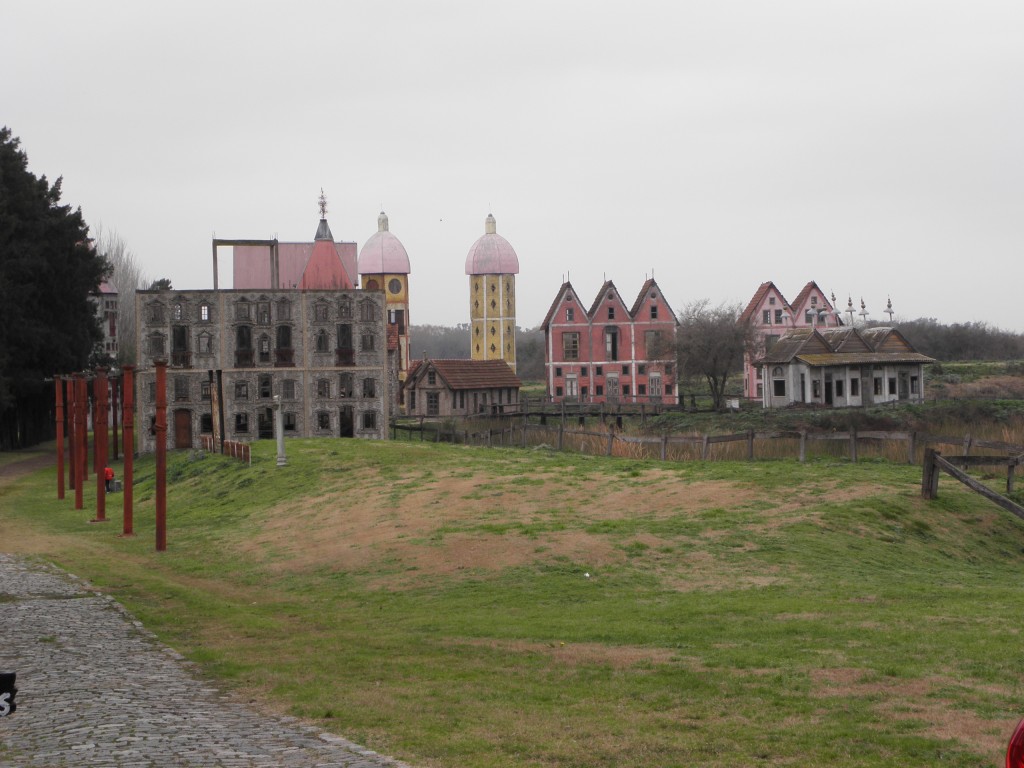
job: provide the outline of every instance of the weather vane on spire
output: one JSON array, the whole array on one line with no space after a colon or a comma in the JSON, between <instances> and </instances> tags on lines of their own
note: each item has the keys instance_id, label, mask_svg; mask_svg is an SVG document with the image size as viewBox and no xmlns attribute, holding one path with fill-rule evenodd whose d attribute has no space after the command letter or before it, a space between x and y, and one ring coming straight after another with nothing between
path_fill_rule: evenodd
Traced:
<instances>
[{"instance_id":1,"label":"weather vane on spire","mask_svg":"<svg viewBox=\"0 0 1024 768\"><path fill-rule=\"evenodd\" d=\"M319 198L319 207L320 211L321 219L325 219L327 210L327 201L323 190L321 187L321 192Z\"/></svg>"}]
</instances>

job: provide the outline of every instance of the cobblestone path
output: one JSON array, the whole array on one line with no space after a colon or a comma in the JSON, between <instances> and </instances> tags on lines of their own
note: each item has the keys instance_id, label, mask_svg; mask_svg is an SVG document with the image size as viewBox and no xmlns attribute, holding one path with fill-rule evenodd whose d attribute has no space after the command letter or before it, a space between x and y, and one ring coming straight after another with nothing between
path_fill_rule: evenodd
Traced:
<instances>
[{"instance_id":1,"label":"cobblestone path","mask_svg":"<svg viewBox=\"0 0 1024 768\"><path fill-rule=\"evenodd\" d=\"M161 644L111 598L99 594L62 570L0 553L0 670L17 672L17 712L0 719L0 768L61 768L191 766L234 768L304 768L308 767L397 768L405 765L293 720L261 716L201 681L180 656Z\"/></svg>"}]
</instances>

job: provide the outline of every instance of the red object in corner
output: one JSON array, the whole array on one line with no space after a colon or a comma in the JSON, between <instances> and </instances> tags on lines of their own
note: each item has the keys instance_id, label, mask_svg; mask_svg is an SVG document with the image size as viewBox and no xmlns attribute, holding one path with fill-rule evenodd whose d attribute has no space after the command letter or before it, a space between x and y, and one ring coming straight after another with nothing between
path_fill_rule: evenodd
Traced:
<instances>
[{"instance_id":1,"label":"red object in corner","mask_svg":"<svg viewBox=\"0 0 1024 768\"><path fill-rule=\"evenodd\" d=\"M1006 768L1024 768L1024 718L1017 725L1012 735L1008 745L1006 757Z\"/></svg>"}]
</instances>

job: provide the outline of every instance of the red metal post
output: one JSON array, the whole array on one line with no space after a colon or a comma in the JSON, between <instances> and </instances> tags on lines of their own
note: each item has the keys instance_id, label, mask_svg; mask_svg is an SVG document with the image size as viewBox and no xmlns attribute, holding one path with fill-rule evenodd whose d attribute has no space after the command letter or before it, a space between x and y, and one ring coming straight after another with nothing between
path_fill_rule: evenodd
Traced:
<instances>
[{"instance_id":1,"label":"red metal post","mask_svg":"<svg viewBox=\"0 0 1024 768\"><path fill-rule=\"evenodd\" d=\"M111 434L112 444L110 456L111 460L115 461L119 458L118 439L118 417L119 385L122 377L118 377L109 378L111 401L111 408L110 408L112 427Z\"/></svg>"},{"instance_id":2,"label":"red metal post","mask_svg":"<svg viewBox=\"0 0 1024 768\"><path fill-rule=\"evenodd\" d=\"M108 429L107 408L107 369L101 367L96 369L95 377L93 381L94 403L94 421L93 425L94 441L94 453L97 462L96 475L96 517L93 522L106 522L105 508L106 504L106 481L105 472L107 461Z\"/></svg>"},{"instance_id":3,"label":"red metal post","mask_svg":"<svg viewBox=\"0 0 1024 768\"><path fill-rule=\"evenodd\" d=\"M166 369L167 361L158 359L155 363L156 371L156 422L155 426L156 452L156 551L166 551L166 461L167 439L166 408L167 404L166 393Z\"/></svg>"},{"instance_id":4,"label":"red metal post","mask_svg":"<svg viewBox=\"0 0 1024 768\"><path fill-rule=\"evenodd\" d=\"M55 383L56 431L57 477L57 498L60 500L64 499L65 494L64 471L64 415L63 382L60 376L54 376Z\"/></svg>"},{"instance_id":5,"label":"red metal post","mask_svg":"<svg viewBox=\"0 0 1024 768\"><path fill-rule=\"evenodd\" d=\"M91 396L89 401L91 406L92 444L92 470L94 474L102 471L102 467L98 467L98 457L97 426L98 422L97 411L97 398L95 385L95 381L93 380L87 383Z\"/></svg>"},{"instance_id":6,"label":"red metal post","mask_svg":"<svg viewBox=\"0 0 1024 768\"><path fill-rule=\"evenodd\" d=\"M75 374L75 437L76 443L75 458L75 510L84 509L83 491L85 472L87 462L86 457L87 448L86 441L86 411L87 407L86 382L83 373Z\"/></svg>"},{"instance_id":7,"label":"red metal post","mask_svg":"<svg viewBox=\"0 0 1024 768\"><path fill-rule=\"evenodd\" d=\"M75 486L77 445L77 437L75 429L75 411L76 395L74 378L70 377L66 380L67 422L68 452L68 486L73 490Z\"/></svg>"},{"instance_id":8,"label":"red metal post","mask_svg":"<svg viewBox=\"0 0 1024 768\"><path fill-rule=\"evenodd\" d=\"M88 478L89 455L88 446L89 406L90 401L89 394L89 383L83 372L76 381L79 412L77 424L79 446L79 461L75 468L79 475L80 483L84 483Z\"/></svg>"},{"instance_id":9,"label":"red metal post","mask_svg":"<svg viewBox=\"0 0 1024 768\"><path fill-rule=\"evenodd\" d=\"M130 365L124 365L122 379L123 393L122 404L123 408L122 423L124 431L123 503L123 536L133 536L133 469L134 447L134 367Z\"/></svg>"}]
</instances>

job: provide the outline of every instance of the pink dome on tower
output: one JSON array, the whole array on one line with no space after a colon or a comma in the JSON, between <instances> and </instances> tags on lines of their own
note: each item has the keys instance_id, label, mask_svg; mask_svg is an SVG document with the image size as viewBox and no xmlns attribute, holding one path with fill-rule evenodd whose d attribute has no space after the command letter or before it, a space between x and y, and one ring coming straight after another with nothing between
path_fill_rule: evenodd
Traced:
<instances>
[{"instance_id":1,"label":"pink dome on tower","mask_svg":"<svg viewBox=\"0 0 1024 768\"><path fill-rule=\"evenodd\" d=\"M470 249L466 259L465 271L467 275L500 274L519 274L519 264L517 255L513 248L506 239L496 233L496 219L489 213L485 221L485 234L476 241Z\"/></svg>"},{"instance_id":2,"label":"pink dome on tower","mask_svg":"<svg viewBox=\"0 0 1024 768\"><path fill-rule=\"evenodd\" d=\"M358 270L360 274L407 274L411 273L409 258L406 250L400 240L389 231L389 224L387 215L382 211L378 218L378 231L371 236L360 251L358 259Z\"/></svg>"}]
</instances>

